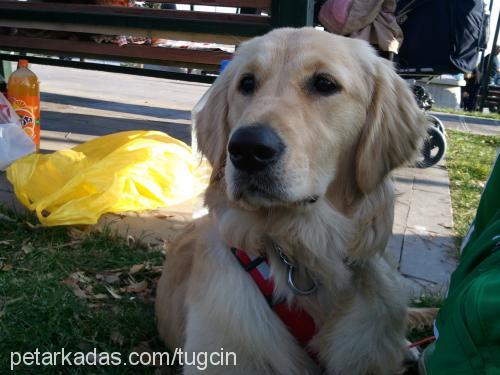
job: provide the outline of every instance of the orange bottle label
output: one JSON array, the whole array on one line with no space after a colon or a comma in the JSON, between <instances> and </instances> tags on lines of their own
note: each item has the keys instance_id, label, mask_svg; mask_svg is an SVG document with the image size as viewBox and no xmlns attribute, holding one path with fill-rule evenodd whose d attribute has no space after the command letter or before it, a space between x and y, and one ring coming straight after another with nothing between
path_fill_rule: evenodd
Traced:
<instances>
[{"instance_id":1,"label":"orange bottle label","mask_svg":"<svg viewBox=\"0 0 500 375\"><path fill-rule=\"evenodd\" d=\"M13 108L21 119L21 124L23 129L34 142L38 150L40 143L40 104L38 96L26 96L22 98L17 98L10 96L9 100Z\"/></svg>"}]
</instances>

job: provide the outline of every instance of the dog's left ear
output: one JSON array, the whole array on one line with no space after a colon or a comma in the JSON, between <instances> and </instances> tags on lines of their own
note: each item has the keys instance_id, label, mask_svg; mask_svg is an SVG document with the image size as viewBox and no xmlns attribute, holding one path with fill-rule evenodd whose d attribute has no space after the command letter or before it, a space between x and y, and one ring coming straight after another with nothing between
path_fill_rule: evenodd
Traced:
<instances>
[{"instance_id":1,"label":"dog's left ear","mask_svg":"<svg viewBox=\"0 0 500 375\"><path fill-rule=\"evenodd\" d=\"M211 181L217 179L224 167L226 155L226 147L228 139L229 127L227 120L228 110L228 89L233 69L230 63L229 65L213 84L207 93L208 96L205 103L200 111L196 116L196 135L198 147L201 152L208 160L212 166L212 174Z\"/></svg>"},{"instance_id":2,"label":"dog's left ear","mask_svg":"<svg viewBox=\"0 0 500 375\"><path fill-rule=\"evenodd\" d=\"M391 63L377 56L372 74L374 81L372 99L358 145L355 157L356 171L356 182L361 193L368 194L374 190L392 170L413 159L420 146L426 130L425 118L406 82L395 73Z\"/></svg>"}]
</instances>

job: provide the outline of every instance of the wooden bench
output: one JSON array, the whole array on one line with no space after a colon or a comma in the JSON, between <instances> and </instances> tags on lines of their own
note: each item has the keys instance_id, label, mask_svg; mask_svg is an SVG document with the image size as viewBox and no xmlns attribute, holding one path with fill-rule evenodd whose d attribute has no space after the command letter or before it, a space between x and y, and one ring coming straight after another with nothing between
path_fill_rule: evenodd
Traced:
<instances>
[{"instance_id":1,"label":"wooden bench","mask_svg":"<svg viewBox=\"0 0 500 375\"><path fill-rule=\"evenodd\" d=\"M216 73L222 60L231 58L231 53L223 50L200 50L132 44L121 46L109 43L99 43L89 40L70 40L65 37L48 38L35 35L9 35L6 30L19 29L55 31L59 34L70 33L84 33L88 35L127 36L236 45L247 39L263 34L274 28L288 26L297 27L313 24L314 0L178 0L176 4L222 6L236 8L252 8L255 14L225 13L203 11L104 6L98 5L8 1L0 0L0 29L5 31L0 37L0 60L15 61L20 57L7 52L30 53L29 60L34 63L89 69L204 82L212 82L216 75L203 75L121 66L59 58L64 57L171 66L208 71ZM156 0L149 3L173 3Z\"/></svg>"},{"instance_id":2,"label":"wooden bench","mask_svg":"<svg viewBox=\"0 0 500 375\"><path fill-rule=\"evenodd\" d=\"M488 88L487 96L484 105L484 107L488 108L493 112L499 112L500 106L500 86L490 85ZM477 101L480 102L480 96Z\"/></svg>"}]
</instances>

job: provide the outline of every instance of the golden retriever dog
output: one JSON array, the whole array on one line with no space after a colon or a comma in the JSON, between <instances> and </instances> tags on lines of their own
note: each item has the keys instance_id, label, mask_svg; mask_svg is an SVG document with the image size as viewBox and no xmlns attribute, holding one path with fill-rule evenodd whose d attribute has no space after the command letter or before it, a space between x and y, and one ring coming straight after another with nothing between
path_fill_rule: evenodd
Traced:
<instances>
[{"instance_id":1,"label":"golden retriever dog","mask_svg":"<svg viewBox=\"0 0 500 375\"><path fill-rule=\"evenodd\" d=\"M210 374L325 374L345 375L397 373L402 365L407 301L396 274L384 261L383 253L392 230L394 194L389 174L395 168L409 161L419 148L425 128L423 116L405 82L394 71L391 63L379 57L367 43L334 35L311 28L279 29L241 44L233 60L211 87L206 104L197 117L196 132L199 148L214 168L205 198L209 213L180 235L167 253L165 267L157 289L156 314L160 336L169 347L180 347L187 352L235 352L238 366L209 366L204 372ZM231 248L243 249L249 255L266 257L274 283L273 301L284 301L294 308L306 311L317 329L305 348L301 346L270 306L252 278L242 267ZM196 366L184 366L183 374L198 373Z\"/></svg>"}]
</instances>

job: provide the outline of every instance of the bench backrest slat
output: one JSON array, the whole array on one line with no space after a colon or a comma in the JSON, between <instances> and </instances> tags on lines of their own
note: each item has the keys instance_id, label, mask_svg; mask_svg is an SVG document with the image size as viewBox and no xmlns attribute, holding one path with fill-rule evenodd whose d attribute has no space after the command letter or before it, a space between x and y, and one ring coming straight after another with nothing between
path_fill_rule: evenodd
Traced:
<instances>
[{"instance_id":1,"label":"bench backrest slat","mask_svg":"<svg viewBox=\"0 0 500 375\"><path fill-rule=\"evenodd\" d=\"M90 42L81 41L76 43L70 40L46 39L42 39L30 37L10 36L6 36L0 35L0 46L7 48L13 51L21 51L29 50L44 54L56 51L61 55L101 58L152 63L165 64L165 62L190 63L190 67L197 66L214 66L216 71L222 59L231 59L232 53L222 51L198 50L179 48L151 48L145 45L137 45L131 44L124 47L119 47L118 45L105 43L101 44Z\"/></svg>"},{"instance_id":2,"label":"bench backrest slat","mask_svg":"<svg viewBox=\"0 0 500 375\"><path fill-rule=\"evenodd\" d=\"M163 10L144 8L133 8L109 6L81 4L35 3L4 1L0 0L0 19L7 15L11 11L16 12L17 15L21 14L25 17L33 16L35 12L38 17L45 17L38 20L44 22L46 17L52 18L59 14L66 13L69 15L81 15L81 18L97 16L114 17L114 16L141 17L149 17L157 19L209 20L220 21L229 21L241 23L269 23L268 17L259 15L238 14L217 12L197 12L178 10Z\"/></svg>"},{"instance_id":3,"label":"bench backrest slat","mask_svg":"<svg viewBox=\"0 0 500 375\"><path fill-rule=\"evenodd\" d=\"M153 0L149 0L149 2L154 3L182 4L191 5L219 6L230 7L234 7L238 8L240 7L262 9L271 9L271 0L254 0L250 1L244 0L183 0L175 1Z\"/></svg>"}]
</instances>

